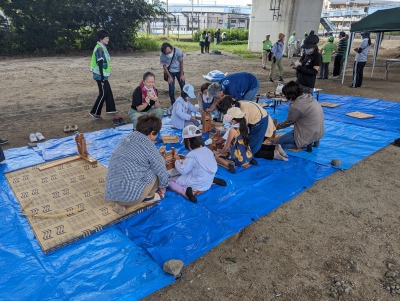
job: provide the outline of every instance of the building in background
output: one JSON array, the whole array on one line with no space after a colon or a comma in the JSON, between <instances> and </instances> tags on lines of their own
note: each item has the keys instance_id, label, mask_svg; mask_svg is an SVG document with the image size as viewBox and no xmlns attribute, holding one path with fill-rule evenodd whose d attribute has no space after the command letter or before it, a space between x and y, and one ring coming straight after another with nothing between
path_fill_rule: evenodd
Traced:
<instances>
[{"instance_id":1,"label":"building in background","mask_svg":"<svg viewBox=\"0 0 400 301\"><path fill-rule=\"evenodd\" d=\"M225 29L238 28L249 29L251 6L243 6L193 5L190 4L186 5L168 5L168 17L159 17L151 20L148 25L147 31L151 34L166 34L168 32L172 34L189 34L198 30L211 29ZM167 7L164 4L164 7L167 11Z\"/></svg>"},{"instance_id":2,"label":"building in background","mask_svg":"<svg viewBox=\"0 0 400 301\"><path fill-rule=\"evenodd\" d=\"M357 22L368 15L373 13L379 10L392 8L400 6L400 1L374 0L369 1L365 0L331 0L333 1L324 0L322 13L321 14L321 22L320 33L333 33L335 34L341 31L348 32L352 23Z\"/></svg>"}]
</instances>

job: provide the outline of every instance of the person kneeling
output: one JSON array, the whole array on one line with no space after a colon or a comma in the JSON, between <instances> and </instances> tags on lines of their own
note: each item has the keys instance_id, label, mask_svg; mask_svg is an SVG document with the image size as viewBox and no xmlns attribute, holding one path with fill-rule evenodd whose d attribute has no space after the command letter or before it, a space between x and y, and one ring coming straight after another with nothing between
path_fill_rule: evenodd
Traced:
<instances>
[{"instance_id":1,"label":"person kneeling","mask_svg":"<svg viewBox=\"0 0 400 301\"><path fill-rule=\"evenodd\" d=\"M199 126L200 123L192 114L200 111L198 107L197 109L190 101L191 98L196 98L194 91L194 87L190 84L186 84L183 88L183 90L180 97L177 98L173 105L171 120L172 126L178 129L182 130L185 126L192 125Z\"/></svg>"},{"instance_id":2,"label":"person kneeling","mask_svg":"<svg viewBox=\"0 0 400 301\"><path fill-rule=\"evenodd\" d=\"M170 178L170 182L169 187L174 191L188 198L192 202L196 204L197 200L194 194L203 192L209 189L214 181L216 183L214 177L218 168L217 163L212 152L206 147L204 147L201 130L197 127L193 125L189 125L184 128L182 134L184 141L185 148L189 151L184 160L181 161L179 155L175 155L175 168L181 175L176 177Z\"/></svg>"},{"instance_id":3,"label":"person kneeling","mask_svg":"<svg viewBox=\"0 0 400 301\"><path fill-rule=\"evenodd\" d=\"M161 199L164 197L165 189L169 184L169 180L165 164L163 159L153 142L156 138L161 128L161 120L153 114L139 116L137 124L136 130L121 140L113 152L111 156L108 168L104 196L106 201L112 201L116 203L115 210L118 214L125 214L126 207L135 205L143 201L148 201L153 200L157 191Z\"/></svg>"},{"instance_id":4,"label":"person kneeling","mask_svg":"<svg viewBox=\"0 0 400 301\"><path fill-rule=\"evenodd\" d=\"M244 111L243 113L239 107L233 107L228 110L226 115L224 116L224 120L231 123L232 127L227 131L223 137L226 141L223 148L220 153L221 154L216 154L216 158L217 162L226 168L228 168L231 173L235 173L235 166L241 166L248 164L252 161L253 157L249 144L249 134ZM225 156L224 153L228 153Z\"/></svg>"},{"instance_id":5,"label":"person kneeling","mask_svg":"<svg viewBox=\"0 0 400 301\"><path fill-rule=\"evenodd\" d=\"M134 90L133 94L131 107L129 110L128 115L131 120L133 124L133 130L136 130L136 126L137 120L139 116L152 113L162 119L163 115L163 111L161 108L160 102L158 96L158 92L154 85L155 83L155 75L151 72L147 72L143 75L143 79L139 86Z\"/></svg>"}]
</instances>

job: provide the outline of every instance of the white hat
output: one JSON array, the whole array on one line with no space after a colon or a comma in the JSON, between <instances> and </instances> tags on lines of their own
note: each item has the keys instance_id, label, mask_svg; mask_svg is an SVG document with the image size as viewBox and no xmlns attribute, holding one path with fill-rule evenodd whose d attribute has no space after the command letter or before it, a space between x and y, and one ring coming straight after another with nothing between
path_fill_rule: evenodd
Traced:
<instances>
[{"instance_id":1,"label":"white hat","mask_svg":"<svg viewBox=\"0 0 400 301\"><path fill-rule=\"evenodd\" d=\"M200 129L194 125L189 125L185 127L182 132L182 138L190 138L195 137L202 136L202 133Z\"/></svg>"},{"instance_id":2,"label":"white hat","mask_svg":"<svg viewBox=\"0 0 400 301\"><path fill-rule=\"evenodd\" d=\"M235 118L239 119L245 117L245 113L238 107L234 107L230 108L227 112L226 115L230 116L232 119Z\"/></svg>"},{"instance_id":3,"label":"white hat","mask_svg":"<svg viewBox=\"0 0 400 301\"><path fill-rule=\"evenodd\" d=\"M183 91L187 94L188 94L189 97L193 99L194 98L196 98L196 96L194 92L194 88L193 86L189 84L185 84L184 88L183 86Z\"/></svg>"}]
</instances>

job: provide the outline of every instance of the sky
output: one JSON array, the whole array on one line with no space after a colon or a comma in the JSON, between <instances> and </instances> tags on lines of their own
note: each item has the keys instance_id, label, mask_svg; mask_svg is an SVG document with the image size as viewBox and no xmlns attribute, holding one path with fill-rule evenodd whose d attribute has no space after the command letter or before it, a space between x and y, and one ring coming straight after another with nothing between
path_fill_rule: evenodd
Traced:
<instances>
[{"instance_id":1,"label":"sky","mask_svg":"<svg viewBox=\"0 0 400 301\"><path fill-rule=\"evenodd\" d=\"M239 5L244 6L247 4L251 4L252 0L194 0L194 5L197 5L197 3L207 5L216 5L214 4L221 5ZM168 0L169 4L190 4L191 6L191 0ZM166 2L166 0L162 1Z\"/></svg>"}]
</instances>

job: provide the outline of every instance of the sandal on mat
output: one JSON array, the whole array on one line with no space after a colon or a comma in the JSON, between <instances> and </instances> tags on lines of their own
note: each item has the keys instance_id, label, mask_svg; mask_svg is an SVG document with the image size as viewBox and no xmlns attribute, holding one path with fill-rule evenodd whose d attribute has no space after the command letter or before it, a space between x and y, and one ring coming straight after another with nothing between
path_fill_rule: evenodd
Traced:
<instances>
[{"instance_id":1,"label":"sandal on mat","mask_svg":"<svg viewBox=\"0 0 400 301\"><path fill-rule=\"evenodd\" d=\"M39 141L44 140L45 140L45 138L40 132L36 132L35 134L37 138Z\"/></svg>"}]
</instances>

